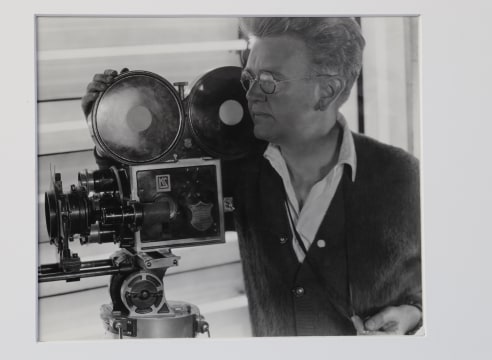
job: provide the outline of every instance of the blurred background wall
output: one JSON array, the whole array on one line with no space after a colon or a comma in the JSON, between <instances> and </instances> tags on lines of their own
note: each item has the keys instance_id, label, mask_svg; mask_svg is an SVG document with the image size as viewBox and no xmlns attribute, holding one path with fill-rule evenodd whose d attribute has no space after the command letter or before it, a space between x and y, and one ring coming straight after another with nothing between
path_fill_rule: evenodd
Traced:
<instances>
[{"instance_id":1,"label":"blurred background wall","mask_svg":"<svg viewBox=\"0 0 492 360\"><path fill-rule=\"evenodd\" d=\"M37 17L37 102L39 219L39 263L56 262L55 248L50 246L44 219L44 193L50 187L50 169L61 173L65 188L76 182L78 171L97 169L92 154L93 144L80 107L80 100L94 74L110 69L146 70L157 73L171 82L187 81L190 85L209 70L226 65L240 66L239 51L245 48L247 44L238 37L238 19L232 17L210 18L136 17L132 18L110 17ZM419 47L418 17L371 17L361 19L361 26L366 42L361 88L355 87L350 98L342 110L353 131L360 131L359 117L363 118L364 133L383 142L400 147L420 158ZM251 336L236 236L228 232L226 244L176 250L176 254L182 256L180 266L170 269L165 279L166 298L173 300L182 300L195 303L210 323L213 337L236 337ZM39 286L39 340L98 339L105 337L99 318L99 305L109 301L108 278L92 278L73 283L44 283ZM80 247L74 243L74 250L85 260L107 257L118 248L111 244Z\"/></svg>"}]
</instances>

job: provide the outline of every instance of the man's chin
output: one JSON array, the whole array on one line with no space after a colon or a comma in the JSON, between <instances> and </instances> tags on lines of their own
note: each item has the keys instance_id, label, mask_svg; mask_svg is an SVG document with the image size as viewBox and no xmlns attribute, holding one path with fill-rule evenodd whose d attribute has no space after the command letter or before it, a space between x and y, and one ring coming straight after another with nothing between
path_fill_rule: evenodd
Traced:
<instances>
[{"instance_id":1,"label":"man's chin","mask_svg":"<svg viewBox=\"0 0 492 360\"><path fill-rule=\"evenodd\" d=\"M260 126L255 125L254 128L254 135L257 139L261 140L268 141L270 142L272 137L270 133Z\"/></svg>"}]
</instances>

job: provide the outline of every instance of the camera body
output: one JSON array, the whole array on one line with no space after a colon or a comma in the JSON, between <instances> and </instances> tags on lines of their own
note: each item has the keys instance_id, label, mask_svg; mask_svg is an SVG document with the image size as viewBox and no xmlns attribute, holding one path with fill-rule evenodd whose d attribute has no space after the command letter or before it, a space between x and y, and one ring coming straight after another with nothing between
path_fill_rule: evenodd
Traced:
<instances>
[{"instance_id":1,"label":"camera body","mask_svg":"<svg viewBox=\"0 0 492 360\"><path fill-rule=\"evenodd\" d=\"M200 314L197 307L189 303L167 301L164 295L164 274L169 267L178 265L179 257L172 253L172 248L223 243L225 239L225 212L234 210L231 196L224 197L224 185L222 167L246 156L255 144L244 91L240 83L241 68L225 67L210 71L195 83L188 96L184 95L185 82L172 84L152 72L133 71L122 74L99 96L88 119L88 126L95 144L95 155L100 166L99 170L78 172L78 185L70 185L70 192L64 192L60 173L54 173L52 180L52 189L45 194L45 214L48 233L59 254L59 264L40 265L39 282L60 280L75 281L85 277L111 275L110 286L111 305L102 306L101 315L107 331L115 335L137 337L188 337L208 331L208 325ZM111 259L85 262L70 251L70 243L76 240L88 244L113 242L121 248Z\"/></svg>"},{"instance_id":2,"label":"camera body","mask_svg":"<svg viewBox=\"0 0 492 360\"><path fill-rule=\"evenodd\" d=\"M163 249L225 242L224 210L220 159L198 158L163 163L117 167L101 170L79 172L79 186L72 185L69 193L63 193L61 174L55 174L54 190L45 193L45 211L47 227L51 240L61 251L62 263L69 261L71 267L76 267L75 258L63 252L64 248L68 248L68 242L78 239L82 244L117 242L121 248L132 249L137 252L153 251Z\"/></svg>"}]
</instances>

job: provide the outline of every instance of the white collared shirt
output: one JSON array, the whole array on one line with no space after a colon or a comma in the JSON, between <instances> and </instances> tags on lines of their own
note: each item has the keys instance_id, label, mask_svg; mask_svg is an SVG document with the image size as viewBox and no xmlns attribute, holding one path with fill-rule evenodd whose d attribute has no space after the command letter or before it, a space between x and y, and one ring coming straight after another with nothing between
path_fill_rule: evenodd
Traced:
<instances>
[{"instance_id":1,"label":"white collared shirt","mask_svg":"<svg viewBox=\"0 0 492 360\"><path fill-rule=\"evenodd\" d=\"M288 169L279 147L273 144L269 144L264 154L264 156L281 177L287 194L289 210L292 216L292 220L306 249L310 247L313 242L322 221L338 187L343 174L344 163L352 167L352 181L355 181L356 167L356 156L353 136L343 115L339 114L337 121L341 125L343 134L339 155L337 163L325 177L313 185L300 212L299 209L299 204L292 185ZM299 262L302 263L305 257L305 254L294 236L292 243Z\"/></svg>"}]
</instances>

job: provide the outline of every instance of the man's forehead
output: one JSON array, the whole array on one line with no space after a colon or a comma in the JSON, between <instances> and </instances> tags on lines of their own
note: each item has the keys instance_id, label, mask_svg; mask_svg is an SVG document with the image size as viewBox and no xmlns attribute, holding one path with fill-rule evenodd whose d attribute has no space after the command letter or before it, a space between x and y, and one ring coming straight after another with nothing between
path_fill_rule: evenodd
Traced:
<instances>
[{"instance_id":1,"label":"man's forehead","mask_svg":"<svg viewBox=\"0 0 492 360\"><path fill-rule=\"evenodd\" d=\"M294 37L286 35L281 36L258 38L253 39L251 50L246 68L247 70L256 71L263 70L281 74L289 74L293 72L304 72L305 68L309 66L309 62L307 54L307 48L303 41Z\"/></svg>"}]
</instances>

